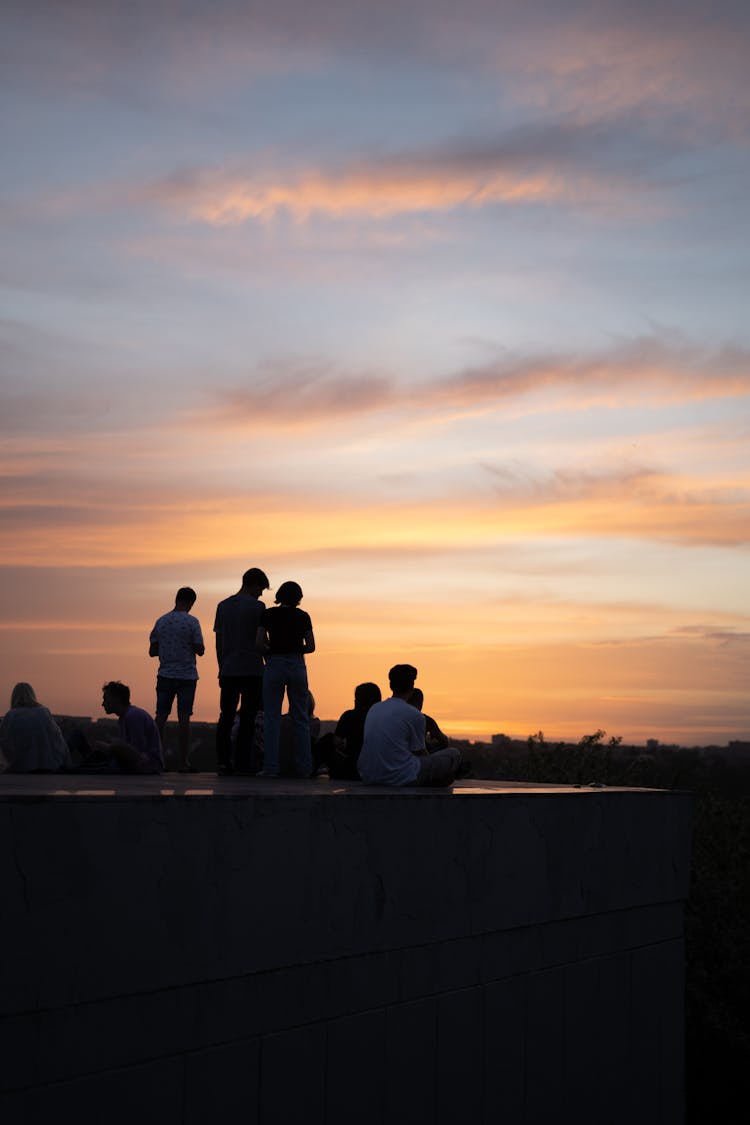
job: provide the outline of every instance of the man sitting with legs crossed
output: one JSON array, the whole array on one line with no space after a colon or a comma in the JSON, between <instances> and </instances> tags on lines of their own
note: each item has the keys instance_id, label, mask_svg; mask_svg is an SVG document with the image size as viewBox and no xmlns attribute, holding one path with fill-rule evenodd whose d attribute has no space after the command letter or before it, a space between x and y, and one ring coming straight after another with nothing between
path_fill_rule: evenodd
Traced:
<instances>
[{"instance_id":1,"label":"man sitting with legs crossed","mask_svg":"<svg viewBox=\"0 0 750 1125\"><path fill-rule=\"evenodd\" d=\"M417 674L417 669L408 664L400 664L390 668L389 677L392 697L371 707L365 721L363 745L357 763L360 776L366 784L438 786L449 786L454 780L461 764L461 752L450 746L430 754L425 747L425 718L419 710L408 702Z\"/></svg>"}]
</instances>

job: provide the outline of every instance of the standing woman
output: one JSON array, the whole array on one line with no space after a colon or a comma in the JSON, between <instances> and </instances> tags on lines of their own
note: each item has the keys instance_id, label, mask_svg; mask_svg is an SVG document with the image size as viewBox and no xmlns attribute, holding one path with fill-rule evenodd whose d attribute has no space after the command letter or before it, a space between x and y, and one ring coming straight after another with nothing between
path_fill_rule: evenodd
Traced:
<instances>
[{"instance_id":1,"label":"standing woman","mask_svg":"<svg viewBox=\"0 0 750 1125\"><path fill-rule=\"evenodd\" d=\"M264 610L257 632L257 648L266 655L263 683L264 733L264 768L259 776L279 777L279 752L281 712L285 688L287 693L294 734L295 767L297 776L310 777L312 773L312 762L308 713L308 682L304 654L315 652L315 643L310 615L298 608L303 596L302 588L295 582L287 581L280 586L275 595L276 606Z\"/></svg>"}]
</instances>

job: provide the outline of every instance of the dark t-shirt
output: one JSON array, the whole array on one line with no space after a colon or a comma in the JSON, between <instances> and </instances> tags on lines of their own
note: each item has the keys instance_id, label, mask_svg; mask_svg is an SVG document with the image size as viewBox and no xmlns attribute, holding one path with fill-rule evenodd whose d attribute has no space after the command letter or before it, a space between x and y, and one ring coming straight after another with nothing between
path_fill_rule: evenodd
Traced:
<instances>
[{"instance_id":1,"label":"dark t-shirt","mask_svg":"<svg viewBox=\"0 0 750 1125\"><path fill-rule=\"evenodd\" d=\"M269 655L295 654L304 652L303 637L313 629L310 615L296 607L281 605L265 609L260 619L259 625L267 630L269 641Z\"/></svg>"},{"instance_id":2,"label":"dark t-shirt","mask_svg":"<svg viewBox=\"0 0 750 1125\"><path fill-rule=\"evenodd\" d=\"M151 716L141 708L130 705L123 715L118 719L118 736L125 742L132 746L144 756L144 772L161 772L164 767L163 753L159 733L155 723Z\"/></svg>"},{"instance_id":3,"label":"dark t-shirt","mask_svg":"<svg viewBox=\"0 0 750 1125\"><path fill-rule=\"evenodd\" d=\"M346 757L352 756L356 759L361 751L364 732L364 725L367 714L367 709L351 709L344 712L338 720L335 730L335 736L346 740Z\"/></svg>"},{"instance_id":4,"label":"dark t-shirt","mask_svg":"<svg viewBox=\"0 0 750 1125\"><path fill-rule=\"evenodd\" d=\"M335 730L335 736L346 741L346 746L340 750L336 749L331 751L327 760L330 777L338 779L359 779L356 763L362 747L364 732L364 725L367 714L367 709L349 709L342 714L337 723Z\"/></svg>"},{"instance_id":5,"label":"dark t-shirt","mask_svg":"<svg viewBox=\"0 0 750 1125\"><path fill-rule=\"evenodd\" d=\"M238 593L218 603L214 627L217 636L217 652L220 676L232 677L263 676L263 658L256 648L256 635L265 607L263 602L249 595Z\"/></svg>"},{"instance_id":6,"label":"dark t-shirt","mask_svg":"<svg viewBox=\"0 0 750 1125\"><path fill-rule=\"evenodd\" d=\"M426 734L431 741L430 750L441 749L450 745L450 740L439 727L436 721L428 715L424 715L425 720Z\"/></svg>"}]
</instances>

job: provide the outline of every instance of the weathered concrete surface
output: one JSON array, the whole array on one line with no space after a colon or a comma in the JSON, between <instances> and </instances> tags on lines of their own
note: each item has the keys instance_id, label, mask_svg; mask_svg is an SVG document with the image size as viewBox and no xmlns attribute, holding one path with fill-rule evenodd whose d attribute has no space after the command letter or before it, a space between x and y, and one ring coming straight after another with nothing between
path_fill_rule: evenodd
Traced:
<instances>
[{"instance_id":1,"label":"weathered concrete surface","mask_svg":"<svg viewBox=\"0 0 750 1125\"><path fill-rule=\"evenodd\" d=\"M465 783L454 790L385 790L353 785L213 778L0 777L0 863L3 955L0 971L0 1117L5 1125L74 1116L78 1122L317 1122L570 1121L677 1125L682 1119L682 910L689 878L689 797L652 791Z\"/></svg>"}]
</instances>

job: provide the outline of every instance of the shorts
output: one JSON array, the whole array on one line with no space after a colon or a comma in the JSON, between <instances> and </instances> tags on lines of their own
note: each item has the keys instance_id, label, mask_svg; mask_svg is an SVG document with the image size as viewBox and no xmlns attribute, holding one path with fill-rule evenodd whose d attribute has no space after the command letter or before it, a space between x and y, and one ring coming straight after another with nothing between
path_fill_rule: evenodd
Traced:
<instances>
[{"instance_id":1,"label":"shorts","mask_svg":"<svg viewBox=\"0 0 750 1125\"><path fill-rule=\"evenodd\" d=\"M157 716L169 717L175 697L177 698L177 709L178 719L189 718L192 714L197 683L196 679L185 679L161 676L157 676L156 687L156 695L157 701L156 710Z\"/></svg>"}]
</instances>

